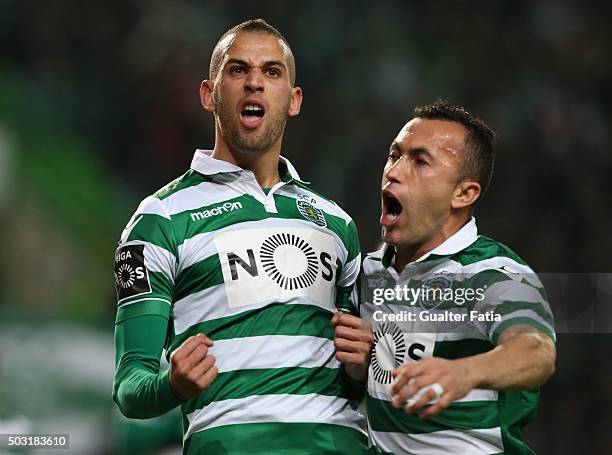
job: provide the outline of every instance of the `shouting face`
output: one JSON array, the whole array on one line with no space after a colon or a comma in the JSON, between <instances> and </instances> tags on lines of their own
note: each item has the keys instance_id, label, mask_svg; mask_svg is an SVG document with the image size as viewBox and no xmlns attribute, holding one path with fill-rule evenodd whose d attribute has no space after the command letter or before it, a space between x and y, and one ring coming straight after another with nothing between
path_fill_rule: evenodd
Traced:
<instances>
[{"instance_id":1,"label":"shouting face","mask_svg":"<svg viewBox=\"0 0 612 455\"><path fill-rule=\"evenodd\" d=\"M383 240L400 250L404 248L417 252L425 252L445 241L445 232L454 209L459 206L457 198L461 196L461 187L459 180L461 165L465 152L466 130L462 124L446 120L415 118L404 126L391 145L387 161L383 172L381 197L382 213L380 219Z\"/></svg>"},{"instance_id":2,"label":"shouting face","mask_svg":"<svg viewBox=\"0 0 612 455\"><path fill-rule=\"evenodd\" d=\"M208 98L208 107L203 97L203 103L207 109L215 112L217 128L223 140L231 151L245 154L260 155L280 145L287 117L297 115L301 104L301 90L292 86L289 73L288 52L281 40L271 34L259 32L244 32L229 36L220 44L225 47L221 65L215 80L211 81L212 89L212 99Z\"/></svg>"}]
</instances>

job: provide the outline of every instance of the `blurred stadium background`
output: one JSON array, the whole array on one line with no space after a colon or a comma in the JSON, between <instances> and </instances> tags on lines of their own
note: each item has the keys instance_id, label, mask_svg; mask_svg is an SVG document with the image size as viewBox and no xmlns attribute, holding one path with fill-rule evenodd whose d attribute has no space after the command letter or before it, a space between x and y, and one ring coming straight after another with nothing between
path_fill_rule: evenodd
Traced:
<instances>
[{"instance_id":1,"label":"blurred stadium background","mask_svg":"<svg viewBox=\"0 0 612 455\"><path fill-rule=\"evenodd\" d=\"M288 122L283 149L305 179L340 203L356 219L364 250L373 250L378 243L379 181L388 145L416 105L442 98L464 105L499 132L497 165L491 190L477 211L480 231L510 245L539 272L610 272L612 217L612 160L609 153L612 122L611 8L609 3L547 0L502 2L334 2L315 0L295 4L270 1L140 1L0 0L0 247L5 257L0 266L0 433L28 431L70 433L71 452L81 454L168 453L179 436L177 416L144 422L130 422L118 415L111 402L111 385L114 368L113 323L114 319L113 256L118 235L140 200L187 169L194 149L213 146L213 119L201 110L196 89L207 74L210 53L218 37L229 27L247 18L264 17L281 30L293 46L304 100L301 116ZM527 429L526 438L539 454L612 454L612 339L609 335L560 335L557 374L544 388L537 418Z\"/></svg>"}]
</instances>

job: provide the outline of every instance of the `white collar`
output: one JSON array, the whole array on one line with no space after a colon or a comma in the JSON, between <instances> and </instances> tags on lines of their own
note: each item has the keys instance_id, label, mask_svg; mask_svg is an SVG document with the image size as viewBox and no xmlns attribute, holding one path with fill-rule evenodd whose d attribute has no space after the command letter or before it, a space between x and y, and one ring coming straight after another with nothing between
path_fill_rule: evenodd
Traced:
<instances>
[{"instance_id":1,"label":"white collar","mask_svg":"<svg viewBox=\"0 0 612 455\"><path fill-rule=\"evenodd\" d=\"M416 260L417 262L425 259L430 255L437 255L444 256L456 254L470 245L477 240L478 235L475 217L471 217L469 221L464 226L438 246L429 252L425 254Z\"/></svg>"},{"instance_id":2,"label":"white collar","mask_svg":"<svg viewBox=\"0 0 612 455\"><path fill-rule=\"evenodd\" d=\"M210 157L214 151L210 150L196 149L194 156L191 163L191 168L204 175L212 175L222 173L242 172L246 170L234 164L221 160ZM292 178L303 183L308 183L300 179L299 175L293 165L284 156L279 156L279 161L286 165L288 173Z\"/></svg>"},{"instance_id":3,"label":"white collar","mask_svg":"<svg viewBox=\"0 0 612 455\"><path fill-rule=\"evenodd\" d=\"M471 217L469 221L456 232L435 248L421 256L412 263L425 261L430 255L447 256L455 254L466 248L477 240L478 234L475 217ZM393 257L395 253L394 248L390 245L384 244L380 250L372 254L373 257L377 257L381 259L386 267L390 266L390 261Z\"/></svg>"}]
</instances>

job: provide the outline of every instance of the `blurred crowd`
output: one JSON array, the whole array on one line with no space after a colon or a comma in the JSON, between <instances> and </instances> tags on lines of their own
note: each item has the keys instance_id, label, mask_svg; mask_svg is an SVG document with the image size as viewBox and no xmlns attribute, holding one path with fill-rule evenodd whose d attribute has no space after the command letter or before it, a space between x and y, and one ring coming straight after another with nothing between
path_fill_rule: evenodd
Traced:
<instances>
[{"instance_id":1,"label":"blurred crowd","mask_svg":"<svg viewBox=\"0 0 612 455\"><path fill-rule=\"evenodd\" d=\"M304 90L302 114L288 123L282 152L316 189L338 201L356 220L364 251L376 248L379 241L379 182L388 147L416 105L446 99L483 118L498 134L498 155L491 189L476 211L480 231L510 246L539 272L610 272L612 217L612 160L609 154L612 124L611 4L603 2L554 1L472 2L333 2L318 0L296 3L267 1L150 1L0 0L0 246L6 255L0 266L0 322L3 344L15 350L0 353L0 373L7 384L20 385L22 375L36 376L33 359L72 372L65 351L88 359L87 368L74 368L79 385L63 382L62 400L33 398L0 388L0 425L19 415L34 420L62 409L109 417L98 431L111 431L112 336L114 309L112 262L118 236L140 200L187 170L194 148L212 148L214 137L212 117L201 109L198 96L199 81L207 77L210 52L224 30L248 18L263 17L285 34L297 59L297 82ZM557 374L543 390L539 415L527 430L527 439L540 454L611 453L612 337L604 335L560 335ZM104 444L90 453L120 452ZM45 388L40 396L57 393Z\"/></svg>"}]
</instances>

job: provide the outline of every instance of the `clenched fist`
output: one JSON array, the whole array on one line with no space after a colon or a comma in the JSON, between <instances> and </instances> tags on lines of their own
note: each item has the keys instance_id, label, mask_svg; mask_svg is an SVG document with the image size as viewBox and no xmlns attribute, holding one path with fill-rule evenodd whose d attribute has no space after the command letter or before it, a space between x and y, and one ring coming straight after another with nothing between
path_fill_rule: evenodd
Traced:
<instances>
[{"instance_id":1,"label":"clenched fist","mask_svg":"<svg viewBox=\"0 0 612 455\"><path fill-rule=\"evenodd\" d=\"M332 318L331 322L336 327L335 334L334 345L336 349L336 358L345 365L345 370L354 380L364 381L367 377L367 372L370 359L370 353L373 343L373 336L371 328L368 323L358 317L340 312L336 312Z\"/></svg>"},{"instance_id":2,"label":"clenched fist","mask_svg":"<svg viewBox=\"0 0 612 455\"><path fill-rule=\"evenodd\" d=\"M213 341L203 334L198 334L188 338L170 355L169 380L170 386L172 391L177 398L181 400L188 400L196 397L212 383L218 373L218 368L214 365L215 361L215 356L208 354L208 349L213 345Z\"/></svg>"}]
</instances>

